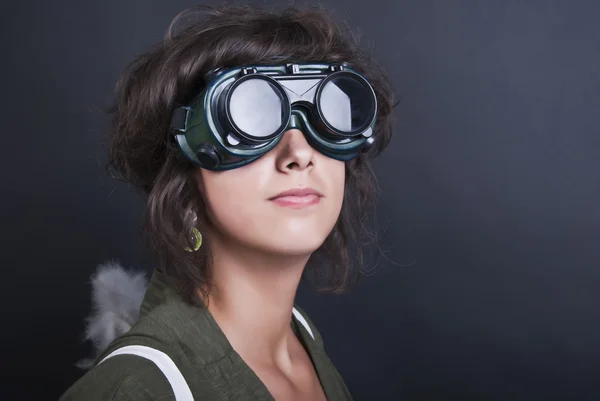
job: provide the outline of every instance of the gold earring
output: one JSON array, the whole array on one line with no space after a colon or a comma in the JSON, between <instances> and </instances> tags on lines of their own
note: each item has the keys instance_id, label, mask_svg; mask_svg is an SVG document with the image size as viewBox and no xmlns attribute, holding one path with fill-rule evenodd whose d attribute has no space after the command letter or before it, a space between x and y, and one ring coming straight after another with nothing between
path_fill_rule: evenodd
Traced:
<instances>
[{"instance_id":1,"label":"gold earring","mask_svg":"<svg viewBox=\"0 0 600 401\"><path fill-rule=\"evenodd\" d=\"M198 251L202 244L202 235L200 231L195 227L193 227L192 230L192 235L194 243L193 250L188 247L184 247L184 250L188 252L193 252Z\"/></svg>"}]
</instances>

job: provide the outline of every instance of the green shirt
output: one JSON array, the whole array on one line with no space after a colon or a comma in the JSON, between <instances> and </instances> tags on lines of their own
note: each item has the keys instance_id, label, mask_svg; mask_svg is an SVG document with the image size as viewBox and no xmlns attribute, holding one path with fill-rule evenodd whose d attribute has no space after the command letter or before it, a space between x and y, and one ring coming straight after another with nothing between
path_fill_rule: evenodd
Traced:
<instances>
[{"instance_id":1,"label":"green shirt","mask_svg":"<svg viewBox=\"0 0 600 401\"><path fill-rule=\"evenodd\" d=\"M187 382L195 401L256 400L274 400L267 388L233 348L210 313L206 308L191 305L178 296L165 275L155 270L150 281L140 309L140 319L128 332L114 340L98 359L99 361L116 349L129 345L140 345L154 348L167 354L173 361ZM175 401L170 383L154 362L136 355L116 355L95 366L69 388L59 401ZM351 396L342 378L325 353L322 338L306 314L296 306L310 327L313 336L296 318L292 318L291 325L312 361L328 400L333 401L352 400Z\"/></svg>"}]
</instances>

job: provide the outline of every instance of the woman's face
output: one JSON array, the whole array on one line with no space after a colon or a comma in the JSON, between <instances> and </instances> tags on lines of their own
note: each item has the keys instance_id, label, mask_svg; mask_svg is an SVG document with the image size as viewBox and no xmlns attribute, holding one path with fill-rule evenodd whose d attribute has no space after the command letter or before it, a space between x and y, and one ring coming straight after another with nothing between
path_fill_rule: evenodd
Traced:
<instances>
[{"instance_id":1,"label":"woman's face","mask_svg":"<svg viewBox=\"0 0 600 401\"><path fill-rule=\"evenodd\" d=\"M345 176L345 163L328 157L311 148L301 131L294 129L286 132L276 147L259 159L245 166L236 169L218 172L202 169L197 169L196 178L207 208L208 219L224 240L265 253L287 255L311 254L322 244L333 228L339 216L343 200ZM277 195L290 190L304 191L281 197Z\"/></svg>"}]
</instances>

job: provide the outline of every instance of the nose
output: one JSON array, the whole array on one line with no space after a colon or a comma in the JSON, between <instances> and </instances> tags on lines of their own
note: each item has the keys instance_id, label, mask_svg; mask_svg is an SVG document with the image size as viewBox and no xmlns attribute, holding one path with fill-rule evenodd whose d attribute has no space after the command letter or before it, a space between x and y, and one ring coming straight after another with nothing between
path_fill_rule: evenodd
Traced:
<instances>
[{"instance_id":1,"label":"nose","mask_svg":"<svg viewBox=\"0 0 600 401\"><path fill-rule=\"evenodd\" d=\"M295 170L303 170L313 168L315 161L315 151L307 141L303 133L298 129L290 129L284 133L280 141L277 145L277 153L276 162L278 170L286 173Z\"/></svg>"}]
</instances>

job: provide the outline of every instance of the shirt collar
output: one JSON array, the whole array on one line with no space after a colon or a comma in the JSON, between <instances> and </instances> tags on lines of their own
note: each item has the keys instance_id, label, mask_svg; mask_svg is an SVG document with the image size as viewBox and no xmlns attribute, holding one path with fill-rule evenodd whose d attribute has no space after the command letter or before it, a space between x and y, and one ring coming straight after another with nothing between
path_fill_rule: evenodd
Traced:
<instances>
[{"instance_id":1,"label":"shirt collar","mask_svg":"<svg viewBox=\"0 0 600 401\"><path fill-rule=\"evenodd\" d=\"M149 281L140 309L140 317L147 315L147 314L158 306L172 300L182 300L180 296L176 291L176 283L174 279L155 269Z\"/></svg>"}]
</instances>

